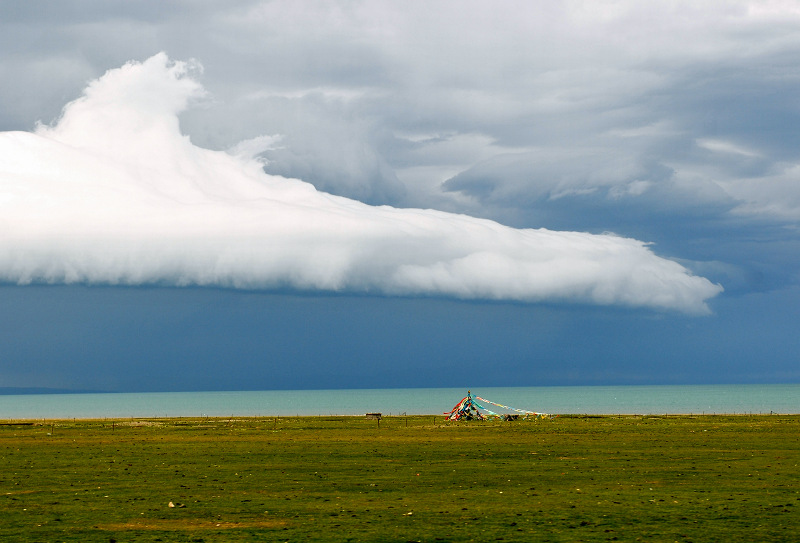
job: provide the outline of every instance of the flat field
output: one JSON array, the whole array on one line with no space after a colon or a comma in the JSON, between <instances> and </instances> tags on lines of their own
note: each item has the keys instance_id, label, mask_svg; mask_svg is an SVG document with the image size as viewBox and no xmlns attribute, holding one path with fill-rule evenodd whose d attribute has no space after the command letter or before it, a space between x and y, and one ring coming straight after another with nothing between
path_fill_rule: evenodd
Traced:
<instances>
[{"instance_id":1,"label":"flat field","mask_svg":"<svg viewBox=\"0 0 800 543\"><path fill-rule=\"evenodd\" d=\"M378 422L357 417L95 420L18 422L0 420L0 541L188 541L616 541L797 541L800 527L800 416L563 416L537 421L446 423L441 416L390 417Z\"/></svg>"}]
</instances>

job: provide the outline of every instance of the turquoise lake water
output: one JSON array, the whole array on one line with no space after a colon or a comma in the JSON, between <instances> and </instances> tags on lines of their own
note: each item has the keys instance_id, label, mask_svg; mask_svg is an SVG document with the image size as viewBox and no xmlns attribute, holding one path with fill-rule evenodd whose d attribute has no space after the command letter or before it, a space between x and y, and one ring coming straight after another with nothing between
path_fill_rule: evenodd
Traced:
<instances>
[{"instance_id":1,"label":"turquoise lake water","mask_svg":"<svg viewBox=\"0 0 800 543\"><path fill-rule=\"evenodd\" d=\"M451 409L468 391L458 388L439 388L435 389L387 389L141 393L4 395L0 395L0 419L104 418L145 417L343 415L361 415L367 412L380 412L385 415L410 414L440 414ZM764 385L605 386L474 388L471 394L508 406L531 411L554 414L592 414L783 413L800 414L800 384ZM498 413L508 411L485 405Z\"/></svg>"}]
</instances>

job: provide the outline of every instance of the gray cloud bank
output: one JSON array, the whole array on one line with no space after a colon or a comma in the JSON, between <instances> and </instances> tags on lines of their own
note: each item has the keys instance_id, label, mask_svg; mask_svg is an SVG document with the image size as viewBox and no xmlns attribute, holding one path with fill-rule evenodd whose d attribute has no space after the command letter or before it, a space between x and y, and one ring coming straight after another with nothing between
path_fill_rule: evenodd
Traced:
<instances>
[{"instance_id":1,"label":"gray cloud bank","mask_svg":"<svg viewBox=\"0 0 800 543\"><path fill-rule=\"evenodd\" d=\"M800 12L794 2L732 0L728 2L571 0L552 3L509 1L500 6L485 1L398 2L281 2L244 0L222 3L58 2L44 11L33 2L7 2L0 23L0 103L15 106L0 110L0 126L25 130L36 116L48 119L91 78L114 66L164 50L179 58L201 58L208 71L204 84L218 100L213 107L192 109L181 117L183 129L200 146L219 150L264 132L264 127L284 135L283 144L267 151L269 173L300 178L327 192L372 203L454 210L526 226L552 226L542 213L583 216L581 210L612 207L673 212L701 219L714 215L725 220L795 222L800 218L800 155L796 141ZM621 230L606 218L591 225L592 231ZM584 230L584 224L574 223L568 229Z\"/></svg>"},{"instance_id":2,"label":"gray cloud bank","mask_svg":"<svg viewBox=\"0 0 800 543\"><path fill-rule=\"evenodd\" d=\"M242 143L229 152L201 149L181 134L177 115L205 93L193 74L197 65L171 61L163 52L143 62L131 62L91 82L81 97L67 105L54 126L39 126L35 132L3 132L0 141L0 279L18 284L47 283L202 285L253 289L290 288L398 295L425 295L477 299L532 301L568 301L648 307L699 313L707 312L706 300L723 290L704 278L692 275L678 263L657 256L642 242L617 236L506 227L492 221L438 211L374 206L319 191L306 182L265 173L263 161L255 157L275 141L268 137Z\"/></svg>"}]
</instances>

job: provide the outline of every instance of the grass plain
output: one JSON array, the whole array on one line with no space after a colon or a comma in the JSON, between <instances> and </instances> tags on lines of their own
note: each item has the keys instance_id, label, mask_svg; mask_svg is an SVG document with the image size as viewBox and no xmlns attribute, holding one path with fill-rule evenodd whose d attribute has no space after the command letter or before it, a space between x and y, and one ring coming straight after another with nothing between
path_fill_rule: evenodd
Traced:
<instances>
[{"instance_id":1,"label":"grass plain","mask_svg":"<svg viewBox=\"0 0 800 543\"><path fill-rule=\"evenodd\" d=\"M796 541L800 530L800 416L761 415L753 416L562 416L551 420L445 422L441 416L390 417L378 422L357 417L143 419L115 420L0 421L0 541L44 541L184 541L189 542L270 541Z\"/></svg>"}]
</instances>

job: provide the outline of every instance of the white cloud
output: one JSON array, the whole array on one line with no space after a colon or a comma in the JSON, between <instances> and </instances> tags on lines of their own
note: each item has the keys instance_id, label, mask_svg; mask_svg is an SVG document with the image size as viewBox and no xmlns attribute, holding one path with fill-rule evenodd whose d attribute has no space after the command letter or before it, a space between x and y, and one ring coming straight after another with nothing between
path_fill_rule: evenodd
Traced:
<instances>
[{"instance_id":1,"label":"white cloud","mask_svg":"<svg viewBox=\"0 0 800 543\"><path fill-rule=\"evenodd\" d=\"M163 48L183 58L201 57L211 71L204 81L217 101L213 107L197 108L181 116L182 129L200 146L222 150L267 131L285 136L280 149L271 152L269 172L303 179L328 192L373 203L432 206L515 220L475 193L440 190L445 181L495 158L492 167L510 153L534 156L521 181L515 170L495 176L493 195L504 197L504 206L525 213L525 206L545 193L635 195L628 187L650 163L672 167L683 180L703 170L703 185L766 174L770 163L798 161L791 144L800 37L796 5L791 2L738 1L707 3L656 0L649 2L572 0L553 4L510 1L499 7L482 1L404 2L275 2L247 0L232 4L110 5L82 10L78 3L62 2L58 11L44 15L34 8L20 7L0 22L2 101L16 106L0 112L0 126L26 129L39 115L48 118L90 77L129 58L143 58ZM391 134L447 134L452 146L435 139L418 142L412 153L425 164L410 162L408 148ZM704 141L712 146L734 142L738 150L757 150L761 162L741 160L747 156L702 146ZM742 207L764 215L786 204L779 198L767 206L745 201ZM672 195L678 211L691 201L691 192Z\"/></svg>"},{"instance_id":2,"label":"white cloud","mask_svg":"<svg viewBox=\"0 0 800 543\"><path fill-rule=\"evenodd\" d=\"M747 179L729 180L723 184L726 191L734 196L742 203L733 210L737 214L775 217L784 219L788 221L800 221L800 163L777 164L775 171L768 175Z\"/></svg>"},{"instance_id":3,"label":"white cloud","mask_svg":"<svg viewBox=\"0 0 800 543\"><path fill-rule=\"evenodd\" d=\"M715 152L739 155L746 157L760 157L761 155L756 152L737 145L730 142L711 139L707 138L697 139L697 145L702 148Z\"/></svg>"},{"instance_id":4,"label":"white cloud","mask_svg":"<svg viewBox=\"0 0 800 543\"><path fill-rule=\"evenodd\" d=\"M650 307L700 313L708 311L705 301L723 290L702 277L692 276L681 264L658 257L641 241L608 235L510 228L491 221L430 210L378 207L320 192L304 181L265 174L261 162L242 154L275 142L268 138L242 145L239 155L199 148L181 134L176 114L204 93L193 75L198 66L169 60L163 52L142 63L131 62L91 83L81 98L67 105L55 126L39 128L36 133L10 132L0 134L0 279L17 283L51 283L203 285L254 289L283 287L399 295L423 295L532 302L547 300Z\"/></svg>"}]
</instances>

